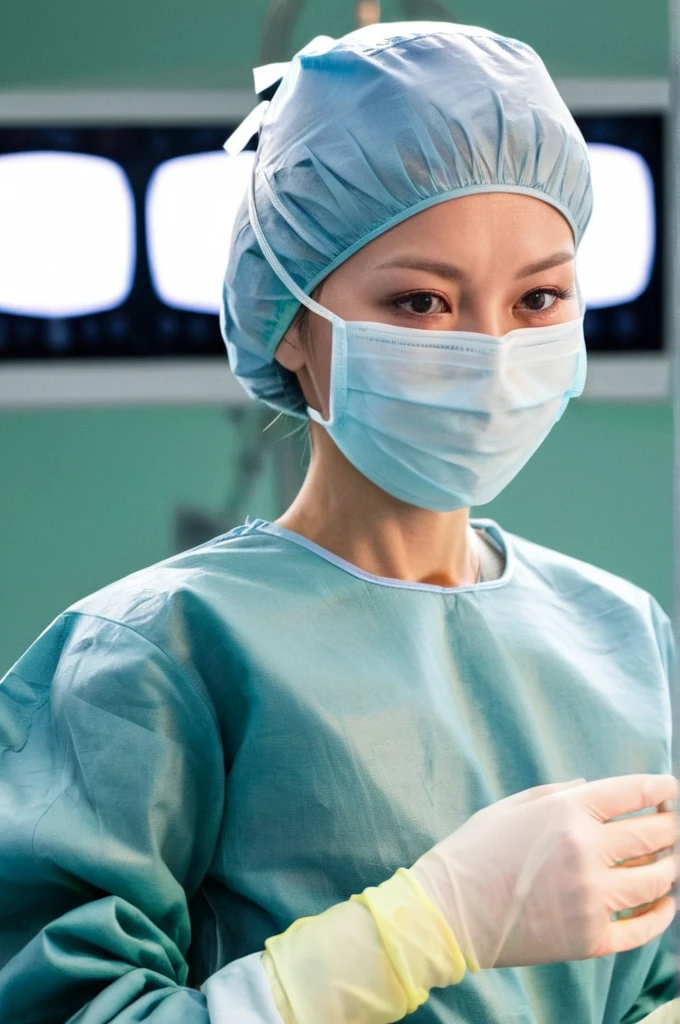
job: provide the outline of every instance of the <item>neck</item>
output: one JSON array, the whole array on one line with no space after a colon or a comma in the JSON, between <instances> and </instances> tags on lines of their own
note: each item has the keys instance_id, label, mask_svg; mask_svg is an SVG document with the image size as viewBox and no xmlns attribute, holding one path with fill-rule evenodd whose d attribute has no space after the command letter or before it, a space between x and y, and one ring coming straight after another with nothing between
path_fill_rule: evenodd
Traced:
<instances>
[{"instance_id":1,"label":"neck","mask_svg":"<svg viewBox=\"0 0 680 1024\"><path fill-rule=\"evenodd\" d=\"M276 522L282 526L301 535L367 572L384 577L448 587L473 584L477 578L478 562L469 521L469 508L448 512L435 512L404 503L383 491L357 471L345 458L321 426L311 422L312 455L305 482L292 505Z\"/></svg>"}]
</instances>

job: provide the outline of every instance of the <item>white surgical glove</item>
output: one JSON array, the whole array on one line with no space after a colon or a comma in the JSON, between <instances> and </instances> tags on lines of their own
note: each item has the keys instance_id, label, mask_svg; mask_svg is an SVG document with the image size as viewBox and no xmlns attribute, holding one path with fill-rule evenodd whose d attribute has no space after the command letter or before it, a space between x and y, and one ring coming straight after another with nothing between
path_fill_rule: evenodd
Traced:
<instances>
[{"instance_id":1,"label":"white surgical glove","mask_svg":"<svg viewBox=\"0 0 680 1024\"><path fill-rule=\"evenodd\" d=\"M583 780L529 789L484 808L420 858L409 870L441 912L471 968L519 966L593 958L631 949L653 940L671 924L675 911L674 899L667 897L678 875L678 857L674 854L640 866L627 866L616 863L666 850L674 845L675 814L666 811L614 821L610 819L657 806L677 797L677 783L672 776L642 774L617 777L588 783ZM648 904L655 905L637 916L613 921L612 914Z\"/></svg>"}]
</instances>

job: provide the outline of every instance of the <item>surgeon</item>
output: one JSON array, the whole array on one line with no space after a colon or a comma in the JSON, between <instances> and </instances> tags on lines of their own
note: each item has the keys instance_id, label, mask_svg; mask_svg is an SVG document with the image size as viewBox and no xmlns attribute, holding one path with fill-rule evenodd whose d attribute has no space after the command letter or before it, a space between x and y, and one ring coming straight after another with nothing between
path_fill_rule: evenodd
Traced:
<instances>
[{"instance_id":1,"label":"surgeon","mask_svg":"<svg viewBox=\"0 0 680 1024\"><path fill-rule=\"evenodd\" d=\"M287 65L258 70L258 90L270 96L226 144L233 154L260 132L253 176L231 239L221 319L232 369L251 395L308 423L312 457L301 493L276 523L253 518L231 532L119 581L67 608L19 659L0 685L0 1021L7 1024L388 1024L410 1015L416 1024L626 1024L676 1012L670 936L678 863L673 851L676 783L670 772L670 623L650 595L622 579L470 517L470 507L488 502L516 476L584 386L583 301L573 261L593 204L586 145L538 56L528 45L480 28L442 22L367 26L340 39L316 38Z\"/></svg>"}]
</instances>

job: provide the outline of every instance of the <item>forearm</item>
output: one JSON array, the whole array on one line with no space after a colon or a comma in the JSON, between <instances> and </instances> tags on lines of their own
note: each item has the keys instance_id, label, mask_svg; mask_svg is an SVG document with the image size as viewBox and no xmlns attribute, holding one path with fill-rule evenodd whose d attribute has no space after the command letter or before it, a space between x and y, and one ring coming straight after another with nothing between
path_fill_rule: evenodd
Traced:
<instances>
[{"instance_id":1,"label":"forearm","mask_svg":"<svg viewBox=\"0 0 680 1024\"><path fill-rule=\"evenodd\" d=\"M208 979L200 991L187 985L187 963L174 943L139 911L123 901L109 898L88 903L50 923L0 971L0 1020L5 1024L54 1024L56 1020L77 1024L135 1024L142 1020L151 1024L252 1024L282 1024L259 954L238 959Z\"/></svg>"},{"instance_id":2,"label":"forearm","mask_svg":"<svg viewBox=\"0 0 680 1024\"><path fill-rule=\"evenodd\" d=\"M72 1021L81 1024L125 1024L142 1019L158 1024L168 1024L181 1018L187 1024L205 1024L209 1021L204 996L186 987L187 965L176 944L135 907L114 896L84 904L47 924L0 970L0 1019L6 1023Z\"/></svg>"},{"instance_id":3,"label":"forearm","mask_svg":"<svg viewBox=\"0 0 680 1024\"><path fill-rule=\"evenodd\" d=\"M431 989L461 982L466 970L466 963L446 922L412 875L402 869L380 886L368 888L363 893L316 916L297 920L287 931L266 941L263 962L275 1001L285 1024L342 1024L349 1020L369 1024L391 1024L412 1012L427 999Z\"/></svg>"}]
</instances>

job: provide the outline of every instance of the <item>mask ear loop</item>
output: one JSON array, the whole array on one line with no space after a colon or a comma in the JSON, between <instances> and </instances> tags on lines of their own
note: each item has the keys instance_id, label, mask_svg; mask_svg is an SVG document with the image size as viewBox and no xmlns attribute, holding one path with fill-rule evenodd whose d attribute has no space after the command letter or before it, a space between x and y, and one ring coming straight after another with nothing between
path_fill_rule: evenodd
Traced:
<instances>
[{"instance_id":1,"label":"mask ear loop","mask_svg":"<svg viewBox=\"0 0 680 1024\"><path fill-rule=\"evenodd\" d=\"M306 294L289 275L276 256L265 237L260 224L255 204L255 176L258 163L256 156L249 182L247 197L250 223L263 255L278 278L300 303L330 322L332 326L331 378L330 395L330 421L324 421L316 411L307 406L307 415L321 423L336 423L344 417L346 405L347 381L347 343L345 322ZM265 116L270 106L272 98L291 66L291 61L266 65L253 69L255 92L263 99L245 118L222 146L228 156L238 155L256 134L261 134ZM308 45L311 53L316 44L326 41L333 42L329 37L318 37ZM278 210L276 198L265 179L272 201ZM305 417L299 410L295 415Z\"/></svg>"},{"instance_id":2,"label":"mask ear loop","mask_svg":"<svg viewBox=\"0 0 680 1024\"><path fill-rule=\"evenodd\" d=\"M570 397L579 397L582 393L584 389L587 373L587 351L584 334L582 336L582 345L577 366L575 379L571 390ZM582 321L582 332L583 330L586 307L585 300L580 285L578 274L576 271L575 280L575 284L578 300L579 315Z\"/></svg>"},{"instance_id":3,"label":"mask ear loop","mask_svg":"<svg viewBox=\"0 0 680 1024\"><path fill-rule=\"evenodd\" d=\"M344 418L347 401L347 335L345 321L317 302L301 289L282 265L269 244L262 230L255 204L255 177L258 164L256 159L249 181L248 190L248 205L250 224L263 254L271 268L290 293L303 305L332 324L330 391L329 399L330 415L328 420L324 420L316 410L307 405L308 417L324 426L337 426Z\"/></svg>"}]
</instances>

